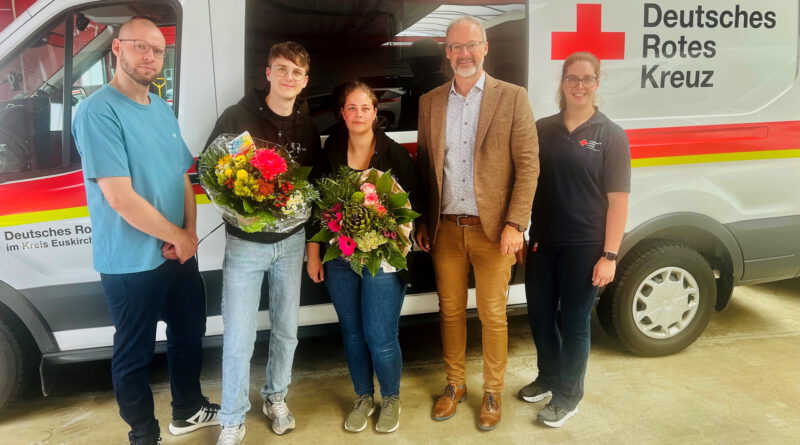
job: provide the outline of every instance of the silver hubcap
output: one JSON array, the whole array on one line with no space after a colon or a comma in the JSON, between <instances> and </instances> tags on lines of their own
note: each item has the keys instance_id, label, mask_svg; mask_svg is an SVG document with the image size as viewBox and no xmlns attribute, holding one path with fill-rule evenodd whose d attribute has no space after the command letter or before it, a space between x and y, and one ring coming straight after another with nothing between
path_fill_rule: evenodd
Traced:
<instances>
[{"instance_id":1,"label":"silver hubcap","mask_svg":"<svg viewBox=\"0 0 800 445\"><path fill-rule=\"evenodd\" d=\"M666 267L658 270L649 275L639 286L633 299L632 312L634 321L638 329L646 336L657 339L667 339L680 333L690 324L696 315L699 303L699 288L693 276L685 270L677 267Z\"/></svg>"}]
</instances>

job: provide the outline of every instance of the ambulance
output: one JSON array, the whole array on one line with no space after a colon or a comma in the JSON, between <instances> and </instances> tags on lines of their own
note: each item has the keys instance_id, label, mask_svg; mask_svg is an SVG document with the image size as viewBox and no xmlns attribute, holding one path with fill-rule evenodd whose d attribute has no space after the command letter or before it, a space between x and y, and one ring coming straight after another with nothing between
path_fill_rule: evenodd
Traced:
<instances>
[{"instance_id":1,"label":"ambulance","mask_svg":"<svg viewBox=\"0 0 800 445\"><path fill-rule=\"evenodd\" d=\"M81 166L69 125L81 103L112 78L115 63L109 47L119 25L134 16L147 16L161 26L169 45L164 71L151 90L173 106L188 146L197 156L222 110L238 101L248 88L265 86L264 70L270 44L293 39L306 47L311 55L310 81L304 94L319 114L336 116L331 101L336 86L356 77L383 91L392 91L381 107L401 116L383 122L390 136L415 153L416 131L398 123L412 122L417 110L402 107L404 96L427 75L418 62L442 57L440 51L417 52L414 42L427 38L442 44L448 22L462 15L473 15L485 24L490 47L484 69L495 77L526 87L536 117L557 113L556 95L563 58L577 50L591 51L603 60L599 107L627 131L631 144L633 174L629 216L615 282L603 291L596 310L601 323L628 351L647 356L669 355L687 347L702 333L714 311L726 308L735 285L786 279L800 275L800 81L798 77L798 1L764 0L758 2L682 0L453 0L316 1L292 0L202 0L132 1L38 0L0 33L0 407L15 398L32 381L40 381L44 394L50 391L59 364L109 358L114 330L91 255L92 231L87 208ZM206 345L221 345L220 293L224 238L220 216L197 186L199 246L198 257L206 288L208 312ZM439 311L429 255L417 251L410 254L411 285L402 314L434 314ZM336 323L337 318L323 288L303 277L300 329ZM508 295L509 307L524 305L523 268L516 267ZM261 305L260 329L268 330L266 297ZM164 351L165 327L159 324L157 350ZM475 308L474 290L470 290L469 308ZM316 121L323 134L330 122Z\"/></svg>"}]
</instances>

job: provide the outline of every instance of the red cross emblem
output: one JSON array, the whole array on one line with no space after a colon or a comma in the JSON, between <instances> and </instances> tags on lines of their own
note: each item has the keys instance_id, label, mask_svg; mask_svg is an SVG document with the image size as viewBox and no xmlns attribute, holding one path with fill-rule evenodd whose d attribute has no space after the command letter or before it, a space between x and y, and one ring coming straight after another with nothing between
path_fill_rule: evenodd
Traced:
<instances>
[{"instance_id":1,"label":"red cross emblem","mask_svg":"<svg viewBox=\"0 0 800 445\"><path fill-rule=\"evenodd\" d=\"M588 145L588 141L585 139L583 139L579 141L579 143L580 145L586 147L584 146Z\"/></svg>"},{"instance_id":2,"label":"red cross emblem","mask_svg":"<svg viewBox=\"0 0 800 445\"><path fill-rule=\"evenodd\" d=\"M563 60L576 51L587 51L592 53L600 59L624 59L625 41L625 32L601 32L601 4L577 4L577 28L575 32L552 32L551 60Z\"/></svg>"}]
</instances>

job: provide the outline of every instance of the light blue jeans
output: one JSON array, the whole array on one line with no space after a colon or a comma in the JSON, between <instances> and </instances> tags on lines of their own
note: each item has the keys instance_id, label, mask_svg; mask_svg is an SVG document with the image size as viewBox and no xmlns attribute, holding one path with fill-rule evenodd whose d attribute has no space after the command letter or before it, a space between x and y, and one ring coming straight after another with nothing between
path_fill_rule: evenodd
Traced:
<instances>
[{"instance_id":1,"label":"light blue jeans","mask_svg":"<svg viewBox=\"0 0 800 445\"><path fill-rule=\"evenodd\" d=\"M291 373L294 355L297 344L297 328L300 299L300 287L305 244L305 232L301 230L288 238L273 244L265 244L247 241L228 234L223 269L222 312L224 324L222 378L222 402L219 420L223 426L234 426L244 422L246 413L249 409L250 365L256 338L258 309L261 296L262 281L266 272L269 288L269 317L270 325L269 354L266 369L266 382L260 391L263 398L278 392L286 393L291 380Z\"/></svg>"}]
</instances>

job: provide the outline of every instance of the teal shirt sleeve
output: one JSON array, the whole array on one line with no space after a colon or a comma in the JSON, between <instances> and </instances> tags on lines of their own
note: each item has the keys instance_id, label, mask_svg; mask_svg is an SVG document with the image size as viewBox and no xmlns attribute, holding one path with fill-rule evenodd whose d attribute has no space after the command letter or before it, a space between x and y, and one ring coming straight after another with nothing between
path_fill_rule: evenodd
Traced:
<instances>
[{"instance_id":1,"label":"teal shirt sleeve","mask_svg":"<svg viewBox=\"0 0 800 445\"><path fill-rule=\"evenodd\" d=\"M124 142L122 129L115 116L91 110L86 110L77 117L73 129L77 147L82 157L83 172L85 178L94 181L98 178L109 177L131 177L127 153Z\"/></svg>"}]
</instances>

